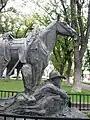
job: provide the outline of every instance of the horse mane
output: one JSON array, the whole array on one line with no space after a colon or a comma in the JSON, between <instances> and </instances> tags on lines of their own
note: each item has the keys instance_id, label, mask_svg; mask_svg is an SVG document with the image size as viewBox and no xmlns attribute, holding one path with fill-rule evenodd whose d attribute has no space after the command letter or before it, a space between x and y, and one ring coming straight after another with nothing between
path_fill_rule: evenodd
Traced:
<instances>
[{"instance_id":1,"label":"horse mane","mask_svg":"<svg viewBox=\"0 0 90 120\"><path fill-rule=\"evenodd\" d=\"M51 27L55 25L57 21L56 20L54 21L42 30L40 32L39 36L41 37L47 34L51 29Z\"/></svg>"}]
</instances>

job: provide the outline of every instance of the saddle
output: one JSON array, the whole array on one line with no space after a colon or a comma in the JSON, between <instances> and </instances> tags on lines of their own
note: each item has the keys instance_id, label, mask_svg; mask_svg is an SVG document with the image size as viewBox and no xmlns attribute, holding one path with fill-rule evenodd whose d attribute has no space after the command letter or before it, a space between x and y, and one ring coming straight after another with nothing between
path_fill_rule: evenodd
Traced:
<instances>
[{"instance_id":1,"label":"saddle","mask_svg":"<svg viewBox=\"0 0 90 120\"><path fill-rule=\"evenodd\" d=\"M3 56L5 60L9 61L11 59L10 54L10 44L6 41L0 41L0 56Z\"/></svg>"}]
</instances>

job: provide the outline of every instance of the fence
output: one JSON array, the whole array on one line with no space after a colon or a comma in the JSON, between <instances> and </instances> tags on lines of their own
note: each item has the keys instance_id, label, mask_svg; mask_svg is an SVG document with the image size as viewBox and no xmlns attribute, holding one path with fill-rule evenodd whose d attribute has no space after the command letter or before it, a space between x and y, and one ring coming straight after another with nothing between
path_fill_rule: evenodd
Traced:
<instances>
[{"instance_id":1,"label":"fence","mask_svg":"<svg viewBox=\"0 0 90 120\"><path fill-rule=\"evenodd\" d=\"M15 96L15 95L20 92L16 91L10 91L0 90L0 98L3 98Z\"/></svg>"},{"instance_id":2,"label":"fence","mask_svg":"<svg viewBox=\"0 0 90 120\"><path fill-rule=\"evenodd\" d=\"M78 108L80 111L89 111L90 109L90 94L69 94L70 99L71 103L71 106L74 107Z\"/></svg>"},{"instance_id":3,"label":"fence","mask_svg":"<svg viewBox=\"0 0 90 120\"><path fill-rule=\"evenodd\" d=\"M80 111L86 111L90 110L90 94L68 94L71 102L71 106L74 107L78 108ZM10 91L0 90L0 98L3 98L15 96L15 95L20 92L16 91Z\"/></svg>"}]
</instances>

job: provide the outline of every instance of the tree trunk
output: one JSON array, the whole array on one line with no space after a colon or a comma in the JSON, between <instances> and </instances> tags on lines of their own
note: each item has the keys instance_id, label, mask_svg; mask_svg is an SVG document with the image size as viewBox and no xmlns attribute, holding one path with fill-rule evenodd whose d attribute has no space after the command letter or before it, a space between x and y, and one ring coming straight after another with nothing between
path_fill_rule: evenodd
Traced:
<instances>
[{"instance_id":1,"label":"tree trunk","mask_svg":"<svg viewBox=\"0 0 90 120\"><path fill-rule=\"evenodd\" d=\"M87 23L87 27L86 31L84 31L84 27L83 24L81 10L82 12L83 4L85 2L81 2L77 0L75 1L77 2L73 4L77 4L77 14L78 18L77 16L79 25L80 33L81 37L80 40L77 41L75 42L74 40L74 66L75 64L74 71L74 78L75 76L74 81L73 90L76 91L81 91L81 86L80 81L81 83L82 68L82 60L84 55L85 49L86 51L89 36L90 30L90 2L89 0L88 11L88 16ZM81 45L80 43L81 46L80 47L81 47L79 51L79 41L80 41ZM86 35L83 34L86 32ZM74 27L75 29L75 26Z\"/></svg>"},{"instance_id":2,"label":"tree trunk","mask_svg":"<svg viewBox=\"0 0 90 120\"><path fill-rule=\"evenodd\" d=\"M68 66L67 73L66 84L69 85L70 85L70 78L69 80L71 71L72 64L72 60L70 59L68 59Z\"/></svg>"},{"instance_id":3,"label":"tree trunk","mask_svg":"<svg viewBox=\"0 0 90 120\"><path fill-rule=\"evenodd\" d=\"M64 69L66 63L66 59L64 62L64 59L61 66L60 64L60 68L59 72L62 76L63 75Z\"/></svg>"},{"instance_id":4,"label":"tree trunk","mask_svg":"<svg viewBox=\"0 0 90 120\"><path fill-rule=\"evenodd\" d=\"M81 79L81 65L80 60L79 47L79 40L77 40L73 42L74 44L74 80L72 90L75 91L81 91L81 87L80 83ZM78 26L76 16L77 16L76 12L77 14L76 9L76 1L75 0L71 0L71 19L72 23L71 23L73 28L78 31Z\"/></svg>"},{"instance_id":5,"label":"tree trunk","mask_svg":"<svg viewBox=\"0 0 90 120\"><path fill-rule=\"evenodd\" d=\"M80 61L79 48L78 41L74 41L74 80L72 90L75 91L81 92L81 65Z\"/></svg>"}]
</instances>

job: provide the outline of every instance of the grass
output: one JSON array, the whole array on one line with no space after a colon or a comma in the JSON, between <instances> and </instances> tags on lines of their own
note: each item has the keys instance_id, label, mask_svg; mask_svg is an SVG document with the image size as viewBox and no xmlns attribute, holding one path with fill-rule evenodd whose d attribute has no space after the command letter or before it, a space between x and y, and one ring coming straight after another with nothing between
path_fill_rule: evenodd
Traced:
<instances>
[{"instance_id":1,"label":"grass","mask_svg":"<svg viewBox=\"0 0 90 120\"><path fill-rule=\"evenodd\" d=\"M15 91L13 90L20 91L24 90L23 81L21 80L7 79L0 79L0 90L10 90ZM64 83L66 82L62 82L62 87L66 92L70 94L70 93L73 94L75 93L76 95L76 92L72 92L72 85L68 86ZM82 92L77 92L77 94L81 94L79 93L84 94L90 94L90 91L88 90L82 90Z\"/></svg>"},{"instance_id":2,"label":"grass","mask_svg":"<svg viewBox=\"0 0 90 120\"><path fill-rule=\"evenodd\" d=\"M86 94L89 94L90 96L90 90L83 90L80 92L73 92L72 89L72 85L67 86L64 81L63 83L62 81L62 87L68 94L79 94L77 96L75 95L74 96L70 95L71 99L71 101L76 102L76 101L79 102L81 98L81 103L89 103L90 101L90 97L88 95L88 98ZM86 96L81 96L81 97L80 99L80 94L84 94Z\"/></svg>"},{"instance_id":3,"label":"grass","mask_svg":"<svg viewBox=\"0 0 90 120\"><path fill-rule=\"evenodd\" d=\"M82 82L82 83L90 85L90 82L86 83L88 82Z\"/></svg>"},{"instance_id":4,"label":"grass","mask_svg":"<svg viewBox=\"0 0 90 120\"><path fill-rule=\"evenodd\" d=\"M14 91L19 91L19 92L24 90L23 81L22 80L18 80L4 79L0 79L0 90L2 90L9 91L7 90L11 91L9 90ZM62 82L62 87L68 94L72 93L70 94L90 94L90 91L86 90L82 90L82 92L72 92L72 86L70 86L72 85L68 86L64 83L66 82ZM80 101L80 96L78 95L77 97L75 96L73 96L73 99L71 95L71 101L77 101L75 100ZM83 95L81 99L83 100L81 101L85 100L83 101L88 102L87 96L86 95L83 99ZM4 97L4 92L3 95Z\"/></svg>"},{"instance_id":5,"label":"grass","mask_svg":"<svg viewBox=\"0 0 90 120\"><path fill-rule=\"evenodd\" d=\"M23 81L22 80L18 80L4 79L0 79L0 90L9 90L16 91L20 91L24 90L23 83Z\"/></svg>"},{"instance_id":6,"label":"grass","mask_svg":"<svg viewBox=\"0 0 90 120\"><path fill-rule=\"evenodd\" d=\"M66 91L67 91L68 94L71 94L69 93L74 94L90 94L90 90L83 90L80 92L73 92L72 89L72 85L67 86L64 81L63 83L62 81L62 88Z\"/></svg>"}]
</instances>

